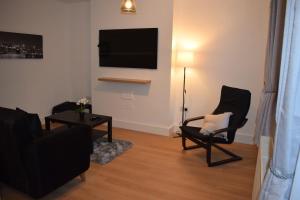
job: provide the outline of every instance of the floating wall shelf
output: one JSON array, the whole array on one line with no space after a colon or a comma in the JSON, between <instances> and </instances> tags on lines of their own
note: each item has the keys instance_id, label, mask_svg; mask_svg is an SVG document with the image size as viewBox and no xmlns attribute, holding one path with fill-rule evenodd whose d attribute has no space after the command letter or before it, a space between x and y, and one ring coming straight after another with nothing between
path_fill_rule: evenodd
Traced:
<instances>
[{"instance_id":1,"label":"floating wall shelf","mask_svg":"<svg viewBox=\"0 0 300 200\"><path fill-rule=\"evenodd\" d=\"M101 77L97 79L99 80L98 81L114 82L125 83L141 84L150 84L151 82L151 80L139 79L135 79L119 78L105 77Z\"/></svg>"}]
</instances>

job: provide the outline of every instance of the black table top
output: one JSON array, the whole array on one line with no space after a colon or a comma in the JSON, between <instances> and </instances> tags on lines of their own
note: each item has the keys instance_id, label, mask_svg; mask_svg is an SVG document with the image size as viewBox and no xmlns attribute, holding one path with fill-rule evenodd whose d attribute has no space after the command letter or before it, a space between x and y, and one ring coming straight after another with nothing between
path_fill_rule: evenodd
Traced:
<instances>
[{"instance_id":1,"label":"black table top","mask_svg":"<svg viewBox=\"0 0 300 200\"><path fill-rule=\"evenodd\" d=\"M58 113L53 115L47 116L46 119L50 119L49 120L58 122L70 124L87 125L91 127L94 127L101 124L105 123L112 120L112 117L110 116L101 115L86 113L84 115L84 119L82 120L80 120L79 112L73 111L66 111L64 112ZM94 117L98 117L96 119L92 120L90 119Z\"/></svg>"}]
</instances>

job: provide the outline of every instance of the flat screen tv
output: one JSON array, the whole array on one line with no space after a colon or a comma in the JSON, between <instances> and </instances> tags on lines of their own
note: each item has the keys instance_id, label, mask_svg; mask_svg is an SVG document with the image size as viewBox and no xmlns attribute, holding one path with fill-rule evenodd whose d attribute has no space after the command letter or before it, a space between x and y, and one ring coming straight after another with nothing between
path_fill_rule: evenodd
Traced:
<instances>
[{"instance_id":1,"label":"flat screen tv","mask_svg":"<svg viewBox=\"0 0 300 200\"><path fill-rule=\"evenodd\" d=\"M157 69L157 59L158 37L158 28L141 28L139 29L124 29L102 30L99 31L99 61L100 67L117 67L134 68L138 68Z\"/></svg>"}]
</instances>

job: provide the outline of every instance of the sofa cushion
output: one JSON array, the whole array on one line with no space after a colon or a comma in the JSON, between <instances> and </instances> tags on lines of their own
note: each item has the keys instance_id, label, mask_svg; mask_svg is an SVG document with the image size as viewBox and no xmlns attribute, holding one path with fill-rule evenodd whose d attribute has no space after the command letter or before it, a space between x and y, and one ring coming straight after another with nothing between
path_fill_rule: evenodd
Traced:
<instances>
[{"instance_id":1,"label":"sofa cushion","mask_svg":"<svg viewBox=\"0 0 300 200\"><path fill-rule=\"evenodd\" d=\"M27 112L19 108L16 108L16 110L25 114L26 115L27 131L31 139L35 139L41 136L42 136L42 127L41 122L39 118L38 114L27 113Z\"/></svg>"}]
</instances>

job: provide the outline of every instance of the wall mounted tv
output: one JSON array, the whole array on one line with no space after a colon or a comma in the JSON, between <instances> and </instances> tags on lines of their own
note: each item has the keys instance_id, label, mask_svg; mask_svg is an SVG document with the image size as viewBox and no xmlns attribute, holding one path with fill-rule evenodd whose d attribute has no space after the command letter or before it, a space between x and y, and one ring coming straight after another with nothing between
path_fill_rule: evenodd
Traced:
<instances>
[{"instance_id":1,"label":"wall mounted tv","mask_svg":"<svg viewBox=\"0 0 300 200\"><path fill-rule=\"evenodd\" d=\"M117 67L134 68L138 68L157 69L157 60L158 38L158 28L141 28L139 29L124 29L102 30L99 31L99 63L100 67Z\"/></svg>"}]
</instances>

